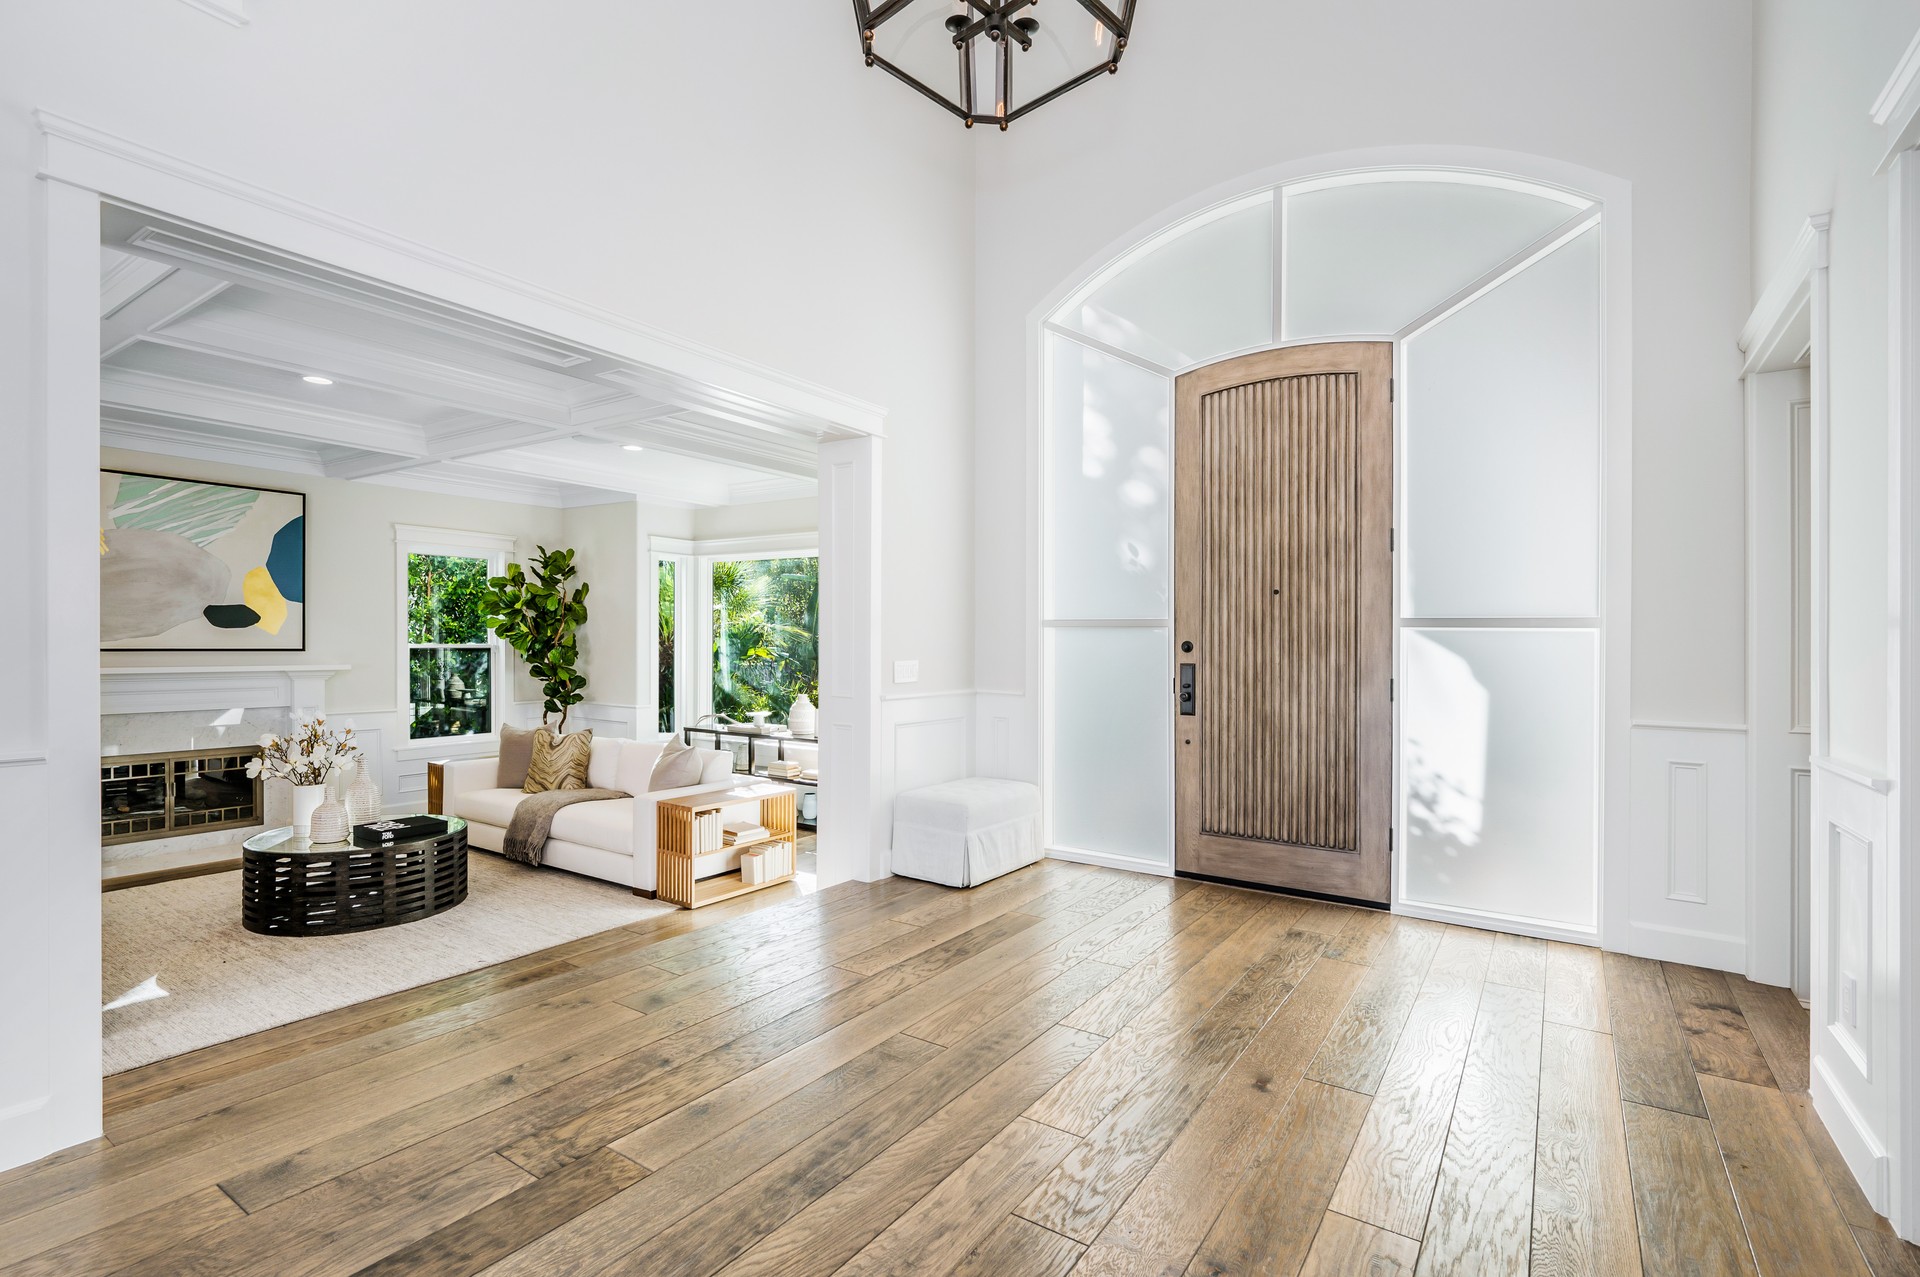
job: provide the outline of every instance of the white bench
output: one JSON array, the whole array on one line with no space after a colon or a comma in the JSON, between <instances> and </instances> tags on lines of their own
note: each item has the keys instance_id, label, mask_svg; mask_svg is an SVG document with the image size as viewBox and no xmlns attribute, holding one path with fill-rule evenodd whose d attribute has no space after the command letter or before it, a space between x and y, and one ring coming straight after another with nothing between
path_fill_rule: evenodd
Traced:
<instances>
[{"instance_id":1,"label":"white bench","mask_svg":"<svg viewBox=\"0 0 1920 1277\"><path fill-rule=\"evenodd\" d=\"M1039 861L1043 854L1040 836L1040 796L1036 785L1002 779L970 778L898 793L894 799L893 874L955 887L971 887Z\"/></svg>"}]
</instances>

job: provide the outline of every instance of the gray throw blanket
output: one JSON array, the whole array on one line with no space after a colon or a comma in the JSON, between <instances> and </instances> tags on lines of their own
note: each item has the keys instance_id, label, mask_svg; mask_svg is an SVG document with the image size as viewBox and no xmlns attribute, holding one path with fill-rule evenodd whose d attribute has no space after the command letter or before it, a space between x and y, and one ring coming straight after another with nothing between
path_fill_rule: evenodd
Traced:
<instances>
[{"instance_id":1,"label":"gray throw blanket","mask_svg":"<svg viewBox=\"0 0 1920 1277\"><path fill-rule=\"evenodd\" d=\"M547 791L529 794L518 803L504 837L502 855L508 859L536 866L542 864L554 817L563 808L577 803L629 798L630 793L609 789L586 788L582 789Z\"/></svg>"}]
</instances>

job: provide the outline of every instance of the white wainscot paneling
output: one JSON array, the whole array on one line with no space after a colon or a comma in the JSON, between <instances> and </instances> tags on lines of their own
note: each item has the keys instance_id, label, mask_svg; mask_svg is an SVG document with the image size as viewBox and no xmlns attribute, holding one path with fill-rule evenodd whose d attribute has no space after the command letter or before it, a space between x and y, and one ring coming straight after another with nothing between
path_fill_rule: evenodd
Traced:
<instances>
[{"instance_id":1,"label":"white wainscot paneling","mask_svg":"<svg viewBox=\"0 0 1920 1277\"><path fill-rule=\"evenodd\" d=\"M890 851L892 798L896 793L969 776L973 771L975 693L968 691L882 698L881 709L881 791L888 816L887 838Z\"/></svg>"},{"instance_id":2,"label":"white wainscot paneling","mask_svg":"<svg viewBox=\"0 0 1920 1277\"><path fill-rule=\"evenodd\" d=\"M986 691L976 692L975 729L975 773L982 776L1022 780L1038 784L1040 777L1038 717L1038 698L1021 693Z\"/></svg>"},{"instance_id":3,"label":"white wainscot paneling","mask_svg":"<svg viewBox=\"0 0 1920 1277\"><path fill-rule=\"evenodd\" d=\"M1879 1026L1891 1024L1896 985L1888 923L1888 799L1886 783L1816 759L1814 769L1814 820L1812 844L1811 954L1812 1098L1816 1110L1875 1210L1885 1213L1891 1203L1888 1148L1895 1087L1893 1041Z\"/></svg>"},{"instance_id":4,"label":"white wainscot paneling","mask_svg":"<svg viewBox=\"0 0 1920 1277\"><path fill-rule=\"evenodd\" d=\"M1625 926L1607 928L1626 951L1641 956L1736 972L1746 970L1746 735L1744 730L1638 725L1633 728L1630 777L1632 886Z\"/></svg>"}]
</instances>

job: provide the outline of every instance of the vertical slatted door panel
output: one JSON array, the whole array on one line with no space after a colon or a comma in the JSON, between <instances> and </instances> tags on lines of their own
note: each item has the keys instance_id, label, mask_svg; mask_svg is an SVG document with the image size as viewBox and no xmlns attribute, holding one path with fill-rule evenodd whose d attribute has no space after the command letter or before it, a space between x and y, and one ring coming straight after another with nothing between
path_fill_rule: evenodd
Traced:
<instances>
[{"instance_id":1,"label":"vertical slatted door panel","mask_svg":"<svg viewBox=\"0 0 1920 1277\"><path fill-rule=\"evenodd\" d=\"M1178 427L1176 627L1200 673L1196 715L1177 720L1179 831L1176 865L1184 871L1369 899L1385 899L1391 727L1386 692L1390 654L1391 425L1387 381L1392 352L1383 344L1355 343L1266 352L1198 371L1180 379Z\"/></svg>"}]
</instances>

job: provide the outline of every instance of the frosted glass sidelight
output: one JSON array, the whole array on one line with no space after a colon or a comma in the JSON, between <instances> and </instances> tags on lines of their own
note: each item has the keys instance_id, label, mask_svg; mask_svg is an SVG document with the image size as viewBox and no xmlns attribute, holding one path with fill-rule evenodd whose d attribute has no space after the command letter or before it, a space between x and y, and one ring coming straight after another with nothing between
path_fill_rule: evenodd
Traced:
<instances>
[{"instance_id":1,"label":"frosted glass sidelight","mask_svg":"<svg viewBox=\"0 0 1920 1277\"><path fill-rule=\"evenodd\" d=\"M1285 195L1284 335L1287 339L1394 334L1571 218L1582 205L1501 186L1437 180L1373 180L1310 189Z\"/></svg>"},{"instance_id":2,"label":"frosted glass sidelight","mask_svg":"<svg viewBox=\"0 0 1920 1277\"><path fill-rule=\"evenodd\" d=\"M1170 531L1170 430L1171 380L1051 333L1047 337L1046 617L1053 620L1168 619L1171 614L1168 554Z\"/></svg>"},{"instance_id":3,"label":"frosted glass sidelight","mask_svg":"<svg viewBox=\"0 0 1920 1277\"><path fill-rule=\"evenodd\" d=\"M1264 347L1272 343L1272 196L1264 193L1254 201L1176 228L1135 255L1118 272L1054 315L1056 323L1175 371L1236 351Z\"/></svg>"},{"instance_id":4,"label":"frosted glass sidelight","mask_svg":"<svg viewBox=\"0 0 1920 1277\"><path fill-rule=\"evenodd\" d=\"M1171 863L1170 699L1169 630L1162 628L1075 628L1050 628L1046 633L1049 845L1141 859L1161 864Z\"/></svg>"},{"instance_id":5,"label":"frosted glass sidelight","mask_svg":"<svg viewBox=\"0 0 1920 1277\"><path fill-rule=\"evenodd\" d=\"M1420 618L1597 616L1601 373L1600 240L1597 226L1404 344L1405 529L1403 573L1404 615Z\"/></svg>"},{"instance_id":6,"label":"frosted glass sidelight","mask_svg":"<svg viewBox=\"0 0 1920 1277\"><path fill-rule=\"evenodd\" d=\"M1597 633L1590 630L1406 630L1402 630L1403 774L1405 797L1402 897L1410 903L1434 904L1578 928L1596 923Z\"/></svg>"}]
</instances>

